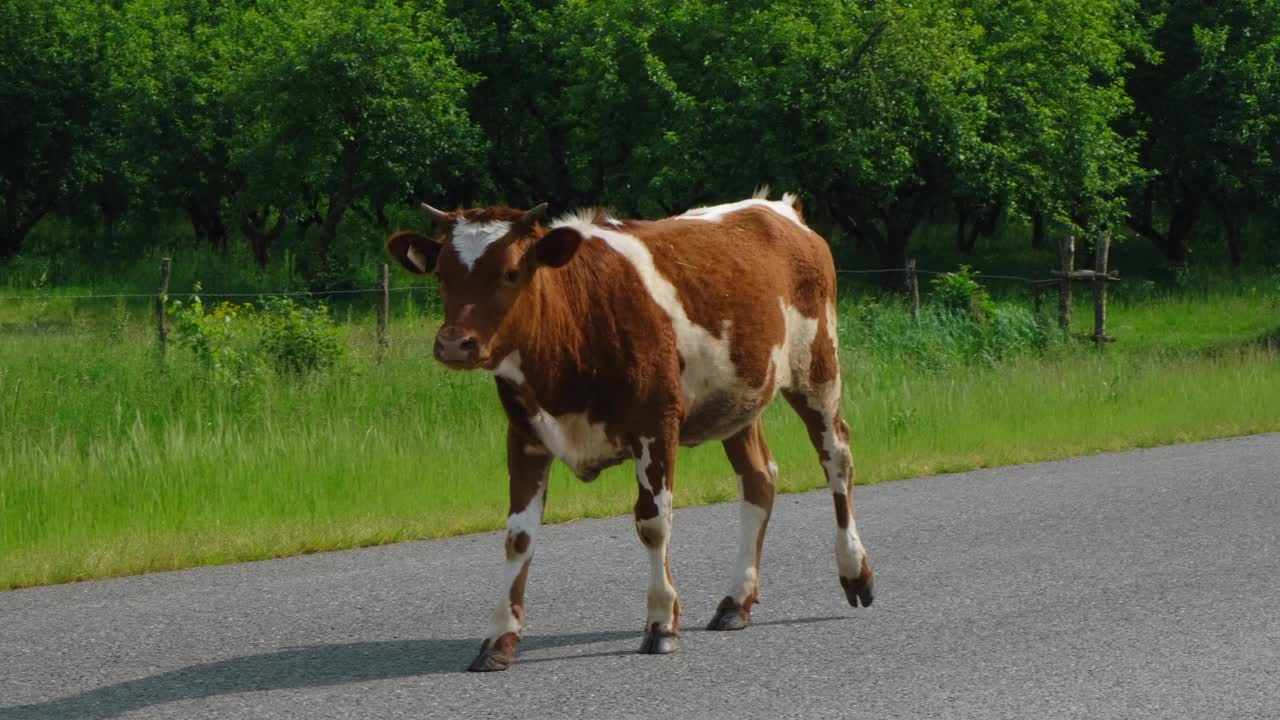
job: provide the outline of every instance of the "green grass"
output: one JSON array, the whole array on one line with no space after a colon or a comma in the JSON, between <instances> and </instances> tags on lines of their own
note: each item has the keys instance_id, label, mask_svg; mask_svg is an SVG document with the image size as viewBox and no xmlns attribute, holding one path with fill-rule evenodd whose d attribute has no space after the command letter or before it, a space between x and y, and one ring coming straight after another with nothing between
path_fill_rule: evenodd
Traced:
<instances>
[{"instance_id":1,"label":"green grass","mask_svg":"<svg viewBox=\"0 0 1280 720\"><path fill-rule=\"evenodd\" d=\"M505 522L506 490L502 415L489 377L444 371L427 353L436 322L400 296L391 353L377 363L372 317L354 306L341 312L352 358L343 368L299 381L269 375L237 385L212 381L182 348L171 349L166 371L159 368L146 306L69 301L5 303L0 310L6 328L0 354L0 589L351 547L498 528ZM1121 340L1104 351L1037 333L1027 311L1013 307L982 330L928 312L918 327L897 304L845 302L841 312L846 416L854 430L859 483L1143 446L1280 430L1280 352L1272 341L1280 324L1278 295L1239 287L1220 293L1119 295L1112 308L1111 329ZM635 496L631 470L624 465L585 485L556 469L550 491L548 521L629 512ZM801 424L781 402L770 409L765 425L786 492L826 485ZM677 505L729 500L737 492L719 446L681 451L676 483ZM1078 320L1090 315L1085 301L1076 307Z\"/></svg>"}]
</instances>

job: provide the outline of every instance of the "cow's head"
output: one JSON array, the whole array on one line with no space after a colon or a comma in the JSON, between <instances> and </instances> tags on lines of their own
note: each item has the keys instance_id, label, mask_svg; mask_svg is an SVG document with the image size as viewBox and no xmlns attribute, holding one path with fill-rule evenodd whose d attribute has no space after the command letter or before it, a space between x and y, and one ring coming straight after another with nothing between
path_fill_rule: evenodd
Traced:
<instances>
[{"instance_id":1,"label":"cow's head","mask_svg":"<svg viewBox=\"0 0 1280 720\"><path fill-rule=\"evenodd\" d=\"M581 234L571 230L547 230L539 221L546 211L546 203L525 212L504 207L482 208L444 212L423 204L423 208L443 233L435 240L414 231L396 232L387 239L387 249L405 269L416 274L436 274L444 303L445 317L434 344L434 357L453 369L491 368L499 359L491 356L513 306L540 270L561 267L570 261L580 246Z\"/></svg>"}]
</instances>

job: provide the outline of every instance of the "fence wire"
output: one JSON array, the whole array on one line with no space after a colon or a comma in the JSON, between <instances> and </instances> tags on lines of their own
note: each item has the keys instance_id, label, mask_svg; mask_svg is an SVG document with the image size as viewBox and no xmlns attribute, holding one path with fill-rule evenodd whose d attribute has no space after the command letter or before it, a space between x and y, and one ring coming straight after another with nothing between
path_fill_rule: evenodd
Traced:
<instances>
[{"instance_id":1,"label":"fence wire","mask_svg":"<svg viewBox=\"0 0 1280 720\"><path fill-rule=\"evenodd\" d=\"M260 298L283 297L312 297L340 295L379 293L384 292L379 288L317 291L221 292L202 291L196 292L165 293L165 298L213 297L218 298ZM159 293L123 293L121 294L98 294L76 295L51 294L37 295L0 295L0 300L66 300L113 299L121 298L132 299L154 299ZM430 290L428 286L408 286L387 289L388 293L410 292L420 290Z\"/></svg>"},{"instance_id":2,"label":"fence wire","mask_svg":"<svg viewBox=\"0 0 1280 720\"><path fill-rule=\"evenodd\" d=\"M871 274L894 273L904 273L911 270L908 268L892 268L888 269L836 269L837 274ZM987 274L980 271L974 271L975 279L998 279L1019 281L1032 284L1045 281L1020 276ZM954 274L955 271L938 271L915 268L914 273L922 275L940 276Z\"/></svg>"},{"instance_id":3,"label":"fence wire","mask_svg":"<svg viewBox=\"0 0 1280 720\"><path fill-rule=\"evenodd\" d=\"M166 298L214 297L220 298L320 297L380 293L384 290L375 288L316 291L213 292L213 291L166 293ZM0 295L0 301L92 300L105 299L138 299L155 298L158 293L121 293L113 294L60 295L53 294L31 295ZM1057 281L1010 275L986 274L978 270L977 275L979 280L1008 280L1033 284ZM837 269L836 274L861 275L910 272L910 268L886 268L882 269ZM426 286L406 286L386 289L387 293L400 293L431 289ZM938 276L953 274L954 271L939 271L915 268L915 274Z\"/></svg>"}]
</instances>

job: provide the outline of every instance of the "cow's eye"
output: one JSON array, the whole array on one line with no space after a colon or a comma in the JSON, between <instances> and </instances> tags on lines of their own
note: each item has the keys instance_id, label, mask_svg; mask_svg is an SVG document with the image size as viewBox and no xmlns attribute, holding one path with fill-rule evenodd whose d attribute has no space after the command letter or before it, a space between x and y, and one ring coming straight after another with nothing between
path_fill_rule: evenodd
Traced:
<instances>
[{"instance_id":1,"label":"cow's eye","mask_svg":"<svg viewBox=\"0 0 1280 720\"><path fill-rule=\"evenodd\" d=\"M510 284L514 284L518 281L520 274L518 269L510 269L506 271L504 277L505 281Z\"/></svg>"}]
</instances>

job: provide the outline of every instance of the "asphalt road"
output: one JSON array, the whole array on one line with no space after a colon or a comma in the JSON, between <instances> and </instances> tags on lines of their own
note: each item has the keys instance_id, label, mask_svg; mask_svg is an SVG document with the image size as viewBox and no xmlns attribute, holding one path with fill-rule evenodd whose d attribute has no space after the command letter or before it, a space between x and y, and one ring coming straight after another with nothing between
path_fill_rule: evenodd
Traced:
<instances>
[{"instance_id":1,"label":"asphalt road","mask_svg":"<svg viewBox=\"0 0 1280 720\"><path fill-rule=\"evenodd\" d=\"M736 509L730 505L676 511L672 567L682 599L683 648L671 656L639 656L647 562L628 518L582 521L544 529L530 580L529 621L519 661L508 673L464 674L498 590L503 541L491 534L0 594L0 720L107 718L758 718L1280 718L1280 435L1273 434L890 483L857 490L858 518L878 579L875 605L855 610L846 605L834 571L832 508L826 492L780 497L765 547L763 600L751 628L730 634L702 631L725 587L735 553Z\"/></svg>"}]
</instances>

